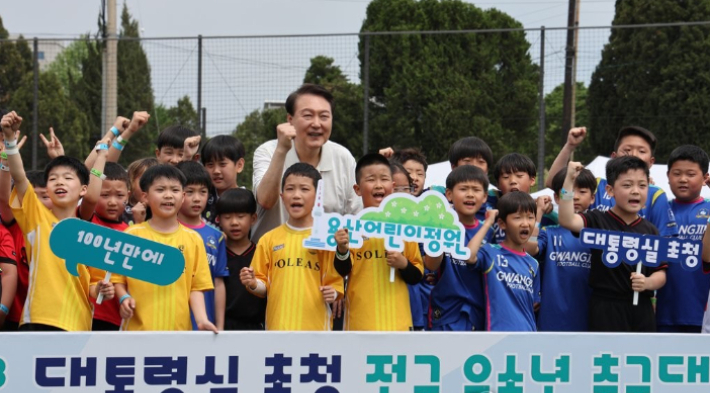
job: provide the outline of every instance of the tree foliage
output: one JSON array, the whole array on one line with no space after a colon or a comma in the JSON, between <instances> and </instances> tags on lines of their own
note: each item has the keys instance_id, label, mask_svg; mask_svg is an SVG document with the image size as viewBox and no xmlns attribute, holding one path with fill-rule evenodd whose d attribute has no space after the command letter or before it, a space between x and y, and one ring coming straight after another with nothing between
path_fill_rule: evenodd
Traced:
<instances>
[{"instance_id":1,"label":"tree foliage","mask_svg":"<svg viewBox=\"0 0 710 393\"><path fill-rule=\"evenodd\" d=\"M490 34L422 34L382 36L370 36L369 88L375 102L371 107L370 134L372 138L370 150L389 145L421 147L431 161L446 160L450 144L464 136L476 135L487 141L497 156L514 151L534 154L536 144L531 142L530 128L536 123L536 106L538 71L528 53L530 44L526 41L524 31ZM484 10L458 0L374 0L369 5L361 31L449 30L509 28L523 27L518 21L495 9ZM360 42L360 63L364 64L364 36Z\"/></svg>"},{"instance_id":2,"label":"tree foliage","mask_svg":"<svg viewBox=\"0 0 710 393\"><path fill-rule=\"evenodd\" d=\"M0 42L0 111L5 112L12 97L13 92L19 88L26 74L32 72L32 55L29 46L22 36L18 40L12 41L4 41ZM0 40L4 40L9 38L9 33L5 28L0 17Z\"/></svg>"},{"instance_id":3,"label":"tree foliage","mask_svg":"<svg viewBox=\"0 0 710 393\"><path fill-rule=\"evenodd\" d=\"M638 125L653 131L658 139L656 161L664 162L672 149L680 145L689 143L698 145L706 150L710 149L710 141L706 138L710 120L710 70L706 67L710 60L710 26L699 26L663 27L628 29L613 29L608 43L603 49L601 61L593 74L589 89L590 132L589 136L592 151L610 153L618 130L625 125ZM635 0L617 1L614 25L626 25L686 21L704 21L710 19L710 1L689 1L657 0L650 2Z\"/></svg>"},{"instance_id":4,"label":"tree foliage","mask_svg":"<svg viewBox=\"0 0 710 393\"><path fill-rule=\"evenodd\" d=\"M562 131L564 88L564 82L556 87L549 93L545 97L546 128L545 131L545 162L546 168L549 168L563 146L560 137ZM587 105L587 97L588 91L586 86L581 82L576 82L575 122L575 126L586 127L589 123L589 113ZM575 155L575 160L581 160L586 162L594 158L597 154L593 154L588 147L590 141L586 138L581 147Z\"/></svg>"}]
</instances>

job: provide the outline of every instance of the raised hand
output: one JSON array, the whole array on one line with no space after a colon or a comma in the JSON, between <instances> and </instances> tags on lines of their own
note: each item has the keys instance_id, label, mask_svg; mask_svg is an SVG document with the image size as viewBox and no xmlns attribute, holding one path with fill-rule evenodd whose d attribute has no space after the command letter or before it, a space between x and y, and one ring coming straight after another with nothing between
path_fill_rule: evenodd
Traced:
<instances>
[{"instance_id":1,"label":"raised hand","mask_svg":"<svg viewBox=\"0 0 710 393\"><path fill-rule=\"evenodd\" d=\"M56 136L52 127L50 127L49 130L50 139L48 140L43 134L39 134L40 138L44 144L47 150L47 153L50 159L53 159L57 157L65 155L63 147L60 141L57 136Z\"/></svg>"}]
</instances>

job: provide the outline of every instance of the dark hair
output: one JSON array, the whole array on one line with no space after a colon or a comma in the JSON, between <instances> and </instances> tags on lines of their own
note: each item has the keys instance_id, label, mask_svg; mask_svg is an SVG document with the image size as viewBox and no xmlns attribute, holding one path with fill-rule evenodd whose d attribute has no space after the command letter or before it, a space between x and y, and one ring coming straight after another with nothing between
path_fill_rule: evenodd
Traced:
<instances>
[{"instance_id":1,"label":"dark hair","mask_svg":"<svg viewBox=\"0 0 710 393\"><path fill-rule=\"evenodd\" d=\"M143 172L147 169L153 166L159 165L159 161L154 157L150 157L148 158L144 158L137 160L128 165L127 172L129 177L129 181L132 183L136 177L139 177L139 173Z\"/></svg>"},{"instance_id":2,"label":"dark hair","mask_svg":"<svg viewBox=\"0 0 710 393\"><path fill-rule=\"evenodd\" d=\"M211 162L216 162L226 158L236 163L236 162L245 157L245 150L244 146L240 140L230 135L219 135L212 138L203 146L201 154L201 162L204 164Z\"/></svg>"},{"instance_id":3,"label":"dark hair","mask_svg":"<svg viewBox=\"0 0 710 393\"><path fill-rule=\"evenodd\" d=\"M281 190L283 191L288 176L298 176L310 178L313 180L314 187L318 188L317 187L318 181L322 178L320 172L311 165L306 163L296 163L289 167L285 172L282 177Z\"/></svg>"},{"instance_id":4,"label":"dark hair","mask_svg":"<svg viewBox=\"0 0 710 393\"><path fill-rule=\"evenodd\" d=\"M537 211L536 201L528 194L520 191L515 191L504 195L497 201L498 218L506 222L507 215L518 213L518 212L527 213L531 212L536 215Z\"/></svg>"},{"instance_id":5,"label":"dark hair","mask_svg":"<svg viewBox=\"0 0 710 393\"><path fill-rule=\"evenodd\" d=\"M31 170L26 172L26 176L30 184L35 188L46 188L46 180L44 171L36 170Z\"/></svg>"},{"instance_id":6,"label":"dark hair","mask_svg":"<svg viewBox=\"0 0 710 393\"><path fill-rule=\"evenodd\" d=\"M156 142L158 150L164 148L162 147L184 148L184 143L187 138L199 135L198 133L186 127L179 125L174 125L166 128L159 134Z\"/></svg>"},{"instance_id":7,"label":"dark hair","mask_svg":"<svg viewBox=\"0 0 710 393\"><path fill-rule=\"evenodd\" d=\"M83 185L88 185L90 172L86 167L83 162L75 158L67 156L60 156L51 160L46 166L44 172L44 181L46 186L50 171L58 167L66 167L71 169L77 176L82 186Z\"/></svg>"},{"instance_id":8,"label":"dark hair","mask_svg":"<svg viewBox=\"0 0 710 393\"><path fill-rule=\"evenodd\" d=\"M619 131L614 147L614 152L616 152L621 144L621 141L625 138L629 136L636 136L640 137L646 141L649 145L651 150L651 154L653 155L656 147L657 140L654 134L650 131L644 128L637 126L628 126L623 128Z\"/></svg>"},{"instance_id":9,"label":"dark hair","mask_svg":"<svg viewBox=\"0 0 710 393\"><path fill-rule=\"evenodd\" d=\"M593 195L596 191L597 187L597 181L595 177L591 171L587 169L583 169L579 174L575 181L574 186L575 187L580 189L585 188L590 190ZM562 168L553 178L551 183L551 187L555 194L558 195L563 187L564 183L567 173L567 168Z\"/></svg>"},{"instance_id":10,"label":"dark hair","mask_svg":"<svg viewBox=\"0 0 710 393\"><path fill-rule=\"evenodd\" d=\"M167 164L160 164L146 169L146 170L141 177L139 185L142 190L147 193L151 185L157 180L161 178L165 178L169 180L178 180L181 184L183 188L186 186L186 179L184 174L174 166Z\"/></svg>"},{"instance_id":11,"label":"dark hair","mask_svg":"<svg viewBox=\"0 0 710 393\"><path fill-rule=\"evenodd\" d=\"M464 182L479 182L483 188L484 192L488 192L489 183L487 175L478 167L471 165L465 165L454 168L449 174L446 179L446 189L452 190L457 185Z\"/></svg>"},{"instance_id":12,"label":"dark hair","mask_svg":"<svg viewBox=\"0 0 710 393\"><path fill-rule=\"evenodd\" d=\"M487 143L480 138L471 136L472 137L466 137L458 140L451 145L448 155L449 161L452 166L456 166L460 160L467 158L483 158L490 169L493 165L493 154L491 149Z\"/></svg>"},{"instance_id":13,"label":"dark hair","mask_svg":"<svg viewBox=\"0 0 710 393\"><path fill-rule=\"evenodd\" d=\"M126 186L130 189L128 174L124 168L120 164L113 162L106 162L103 173L106 177L106 180L117 181L121 181L125 182Z\"/></svg>"},{"instance_id":14,"label":"dark hair","mask_svg":"<svg viewBox=\"0 0 710 393\"><path fill-rule=\"evenodd\" d=\"M334 107L334 99L332 93L323 87L319 85L314 84L306 83L290 94L287 99L285 105L286 110L289 115L293 116L295 112L295 105L298 98L303 95L312 95L321 97L325 99L330 105L332 114Z\"/></svg>"},{"instance_id":15,"label":"dark hair","mask_svg":"<svg viewBox=\"0 0 710 393\"><path fill-rule=\"evenodd\" d=\"M404 166L400 163L395 161L391 161L390 164L390 168L393 176L396 174L403 174L406 176L407 182L410 188L413 186L413 181L409 173Z\"/></svg>"},{"instance_id":16,"label":"dark hair","mask_svg":"<svg viewBox=\"0 0 710 393\"><path fill-rule=\"evenodd\" d=\"M356 173L356 181L359 185L362 170L366 167L376 165L383 165L390 169L390 173L391 171L390 162L383 155L376 153L369 153L360 158L357 162L355 171Z\"/></svg>"},{"instance_id":17,"label":"dark hair","mask_svg":"<svg viewBox=\"0 0 710 393\"><path fill-rule=\"evenodd\" d=\"M708 173L710 159L705 151L699 147L694 145L683 145L676 148L672 151L668 160L668 172L670 172L671 168L675 162L683 160L692 162L698 164L704 175L704 174Z\"/></svg>"},{"instance_id":18,"label":"dark hair","mask_svg":"<svg viewBox=\"0 0 710 393\"><path fill-rule=\"evenodd\" d=\"M240 213L255 214L257 210L257 203L252 191L240 188L236 188L227 190L221 195L216 204L216 214L218 215L234 213Z\"/></svg>"},{"instance_id":19,"label":"dark hair","mask_svg":"<svg viewBox=\"0 0 710 393\"><path fill-rule=\"evenodd\" d=\"M404 165L408 161L412 160L419 163L423 165L425 171L427 170L428 166L425 155L419 149L415 148L406 148L401 150L395 151L391 159Z\"/></svg>"},{"instance_id":20,"label":"dark hair","mask_svg":"<svg viewBox=\"0 0 710 393\"><path fill-rule=\"evenodd\" d=\"M181 161L176 167L184 174L186 181L185 186L194 185L199 185L204 186L209 189L212 185L210 176L206 169L199 163L194 161Z\"/></svg>"},{"instance_id":21,"label":"dark hair","mask_svg":"<svg viewBox=\"0 0 710 393\"><path fill-rule=\"evenodd\" d=\"M501 157L495 165L493 173L494 179L497 183L502 174L508 174L515 173L520 171L525 172L532 178L536 177L536 167L533 161L525 155L517 153L511 153Z\"/></svg>"},{"instance_id":22,"label":"dark hair","mask_svg":"<svg viewBox=\"0 0 710 393\"><path fill-rule=\"evenodd\" d=\"M643 170L647 179L650 175L648 166L644 161L637 157L633 156L621 156L609 160L606 165L606 171L607 183L613 187L619 176L632 170Z\"/></svg>"}]
</instances>

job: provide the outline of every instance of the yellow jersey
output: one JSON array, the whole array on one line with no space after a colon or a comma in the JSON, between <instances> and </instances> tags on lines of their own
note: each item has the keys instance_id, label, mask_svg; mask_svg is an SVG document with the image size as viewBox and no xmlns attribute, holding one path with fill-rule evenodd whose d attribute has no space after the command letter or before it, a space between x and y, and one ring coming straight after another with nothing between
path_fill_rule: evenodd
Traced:
<instances>
[{"instance_id":1,"label":"yellow jersey","mask_svg":"<svg viewBox=\"0 0 710 393\"><path fill-rule=\"evenodd\" d=\"M136 306L133 316L129 319L122 321L121 330L132 331L188 331L192 329L189 300L192 291L205 291L214 289L203 240L198 233L180 224L177 230L170 233L165 233L157 231L150 226L150 220L127 228L124 232L136 236L177 248L182 252L185 260L185 270L178 280L168 286L162 286L131 278L118 275L112 275L111 282L125 284L128 292L135 300Z\"/></svg>"},{"instance_id":2,"label":"yellow jersey","mask_svg":"<svg viewBox=\"0 0 710 393\"><path fill-rule=\"evenodd\" d=\"M251 263L256 278L264 283L267 291L266 330L313 331L331 330L331 318L330 307L325 303L320 288L324 286L332 286L338 293L338 299L343 299L343 278L335 271L334 264L335 253L331 251L311 250L303 247L303 240L310 236L311 229L296 229L283 224L261 237Z\"/></svg>"},{"instance_id":3,"label":"yellow jersey","mask_svg":"<svg viewBox=\"0 0 710 393\"><path fill-rule=\"evenodd\" d=\"M352 269L350 274L345 302L344 330L359 331L407 331L413 329L408 288L398 271L395 272L395 281L390 283L390 268L386 260L384 239L378 238L364 239L363 247L358 249L351 249ZM423 273L423 263L419 248L417 243L405 242L404 257Z\"/></svg>"},{"instance_id":4,"label":"yellow jersey","mask_svg":"<svg viewBox=\"0 0 710 393\"><path fill-rule=\"evenodd\" d=\"M52 229L60 220L39 201L32 186L29 184L21 202L15 189L11 194L10 205L16 220L25 235L27 244L31 250L29 261L29 282L27 296L19 324L34 323L52 326L68 331L90 331L92 323L92 311L89 294L90 273L85 265L78 265L79 278L72 275L66 269L65 260L56 256L50 248L49 240Z\"/></svg>"}]
</instances>

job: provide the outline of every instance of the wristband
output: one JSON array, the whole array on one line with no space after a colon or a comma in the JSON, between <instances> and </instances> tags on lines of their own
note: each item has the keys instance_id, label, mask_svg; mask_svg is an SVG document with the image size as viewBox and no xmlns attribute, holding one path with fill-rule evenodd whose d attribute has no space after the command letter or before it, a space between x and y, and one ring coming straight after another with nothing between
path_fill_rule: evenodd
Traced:
<instances>
[{"instance_id":1,"label":"wristband","mask_svg":"<svg viewBox=\"0 0 710 393\"><path fill-rule=\"evenodd\" d=\"M99 151L100 150L107 150L109 149L108 144L104 143L99 143L95 145L95 150Z\"/></svg>"},{"instance_id":2,"label":"wristband","mask_svg":"<svg viewBox=\"0 0 710 393\"><path fill-rule=\"evenodd\" d=\"M7 154L3 151L4 152L0 152L0 158L3 159L7 160L8 158Z\"/></svg>"},{"instance_id":3,"label":"wristband","mask_svg":"<svg viewBox=\"0 0 710 393\"><path fill-rule=\"evenodd\" d=\"M123 301L129 298L133 298L132 297L131 295L127 293L128 294L123 295L119 300L119 305L122 305Z\"/></svg>"},{"instance_id":4,"label":"wristband","mask_svg":"<svg viewBox=\"0 0 710 393\"><path fill-rule=\"evenodd\" d=\"M114 126L109 130L115 135L113 136L118 137L120 135L120 131Z\"/></svg>"},{"instance_id":5,"label":"wristband","mask_svg":"<svg viewBox=\"0 0 710 393\"><path fill-rule=\"evenodd\" d=\"M540 229L541 225L541 224L540 222L536 222L535 224L535 228Z\"/></svg>"},{"instance_id":6,"label":"wristband","mask_svg":"<svg viewBox=\"0 0 710 393\"><path fill-rule=\"evenodd\" d=\"M106 176L100 171L94 168L93 167L90 171L91 174L101 179L101 180L105 180L106 178Z\"/></svg>"},{"instance_id":7,"label":"wristband","mask_svg":"<svg viewBox=\"0 0 710 393\"><path fill-rule=\"evenodd\" d=\"M0 170L4 171L9 172L10 170L9 166L5 165L0 163Z\"/></svg>"},{"instance_id":8,"label":"wristband","mask_svg":"<svg viewBox=\"0 0 710 393\"><path fill-rule=\"evenodd\" d=\"M124 149L124 145L120 144L118 141L114 141L111 146L119 151L122 151Z\"/></svg>"},{"instance_id":9,"label":"wristband","mask_svg":"<svg viewBox=\"0 0 710 393\"><path fill-rule=\"evenodd\" d=\"M567 191L566 189L562 188L560 192L560 199L566 201L572 201L574 198L574 192Z\"/></svg>"},{"instance_id":10,"label":"wristband","mask_svg":"<svg viewBox=\"0 0 710 393\"><path fill-rule=\"evenodd\" d=\"M536 236L531 236L528 240L528 242L533 242L537 243L538 241L538 237Z\"/></svg>"},{"instance_id":11,"label":"wristband","mask_svg":"<svg viewBox=\"0 0 710 393\"><path fill-rule=\"evenodd\" d=\"M123 138L123 137L119 135L116 140L117 142L123 146L127 146L126 145L128 142L129 141Z\"/></svg>"},{"instance_id":12,"label":"wristband","mask_svg":"<svg viewBox=\"0 0 710 393\"><path fill-rule=\"evenodd\" d=\"M19 149L16 147L8 148L10 147L6 148L4 152L6 156L15 155L19 154Z\"/></svg>"},{"instance_id":13,"label":"wristband","mask_svg":"<svg viewBox=\"0 0 710 393\"><path fill-rule=\"evenodd\" d=\"M336 258L341 261L343 261L347 260L350 256L350 250L349 250L344 254L340 254L336 247L335 255L336 253Z\"/></svg>"},{"instance_id":14,"label":"wristband","mask_svg":"<svg viewBox=\"0 0 710 393\"><path fill-rule=\"evenodd\" d=\"M1 312L6 315L10 314L9 313L9 311L8 307L2 304L0 304L0 312Z\"/></svg>"},{"instance_id":15,"label":"wristband","mask_svg":"<svg viewBox=\"0 0 710 393\"><path fill-rule=\"evenodd\" d=\"M17 139L13 140L5 140L4 143L6 147L7 148L12 148L17 147Z\"/></svg>"}]
</instances>

